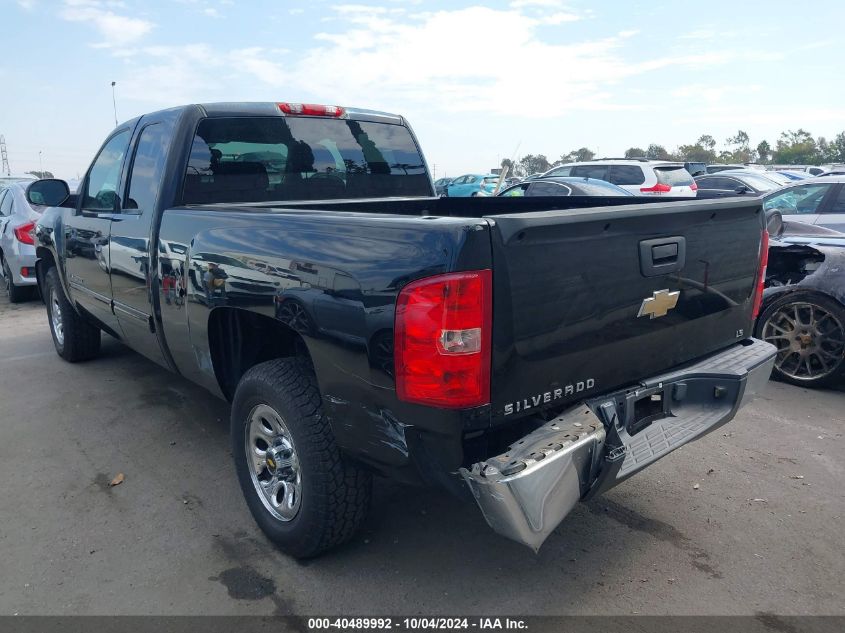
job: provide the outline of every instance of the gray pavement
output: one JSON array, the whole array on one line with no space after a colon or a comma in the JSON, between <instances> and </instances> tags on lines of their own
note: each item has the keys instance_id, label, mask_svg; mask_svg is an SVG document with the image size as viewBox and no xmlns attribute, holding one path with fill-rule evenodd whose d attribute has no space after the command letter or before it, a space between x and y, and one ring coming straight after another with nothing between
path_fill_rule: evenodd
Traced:
<instances>
[{"instance_id":1,"label":"gray pavement","mask_svg":"<svg viewBox=\"0 0 845 633\"><path fill-rule=\"evenodd\" d=\"M55 356L41 302L10 306L3 298L0 307L0 614L497 614L845 614L845 392L806 390L772 382L759 400L723 429L669 456L592 503L576 508L537 554L492 534L476 509L434 490L407 489L378 480L373 511L353 543L305 565L276 552L254 525L236 486L227 437L228 405L105 337L101 359L73 366ZM107 485L120 472L126 477L120 486Z\"/></svg>"}]
</instances>

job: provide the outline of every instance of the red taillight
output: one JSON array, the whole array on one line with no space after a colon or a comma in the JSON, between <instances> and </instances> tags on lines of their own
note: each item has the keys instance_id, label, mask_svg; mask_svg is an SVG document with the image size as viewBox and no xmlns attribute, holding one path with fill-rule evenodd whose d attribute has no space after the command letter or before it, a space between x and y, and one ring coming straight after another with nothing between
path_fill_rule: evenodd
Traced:
<instances>
[{"instance_id":1,"label":"red taillight","mask_svg":"<svg viewBox=\"0 0 845 633\"><path fill-rule=\"evenodd\" d=\"M297 103L279 103L278 106L281 111L289 115L314 116L325 116L338 118L343 116L345 111L342 107L330 105L307 104Z\"/></svg>"},{"instance_id":2,"label":"red taillight","mask_svg":"<svg viewBox=\"0 0 845 633\"><path fill-rule=\"evenodd\" d=\"M490 403L491 336L492 322L492 274L490 269L433 276L410 283L400 292L397 302L395 320L395 371L397 395L400 400L445 408L468 408Z\"/></svg>"},{"instance_id":3,"label":"red taillight","mask_svg":"<svg viewBox=\"0 0 845 633\"><path fill-rule=\"evenodd\" d=\"M672 188L670 185L665 184L661 183L658 183L651 187L643 187L639 190L644 193L661 193L670 192Z\"/></svg>"},{"instance_id":4,"label":"red taillight","mask_svg":"<svg viewBox=\"0 0 845 633\"><path fill-rule=\"evenodd\" d=\"M690 185L690 189L693 191L697 191L698 188L696 183L694 182Z\"/></svg>"},{"instance_id":5,"label":"red taillight","mask_svg":"<svg viewBox=\"0 0 845 633\"><path fill-rule=\"evenodd\" d=\"M757 282L755 290L752 314L752 318L756 319L759 315L761 307L765 282L768 259L768 255L769 235L767 230L763 230L760 249L759 265Z\"/></svg>"},{"instance_id":6,"label":"red taillight","mask_svg":"<svg viewBox=\"0 0 845 633\"><path fill-rule=\"evenodd\" d=\"M36 226L34 222L30 222L19 226L14 229L14 234L17 240L23 244L34 245L35 243L35 228Z\"/></svg>"}]
</instances>

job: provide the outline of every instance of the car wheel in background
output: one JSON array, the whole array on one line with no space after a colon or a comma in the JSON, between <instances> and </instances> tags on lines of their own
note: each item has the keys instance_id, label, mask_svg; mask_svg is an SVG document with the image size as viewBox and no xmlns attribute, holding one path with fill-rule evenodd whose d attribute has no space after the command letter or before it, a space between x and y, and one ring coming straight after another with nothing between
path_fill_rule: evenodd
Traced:
<instances>
[{"instance_id":1,"label":"car wheel in background","mask_svg":"<svg viewBox=\"0 0 845 633\"><path fill-rule=\"evenodd\" d=\"M31 288L16 286L13 282L12 273L7 262L3 260L2 268L4 280L4 288L10 302L11 303L19 303L32 297L32 293Z\"/></svg>"},{"instance_id":2,"label":"car wheel in background","mask_svg":"<svg viewBox=\"0 0 845 633\"><path fill-rule=\"evenodd\" d=\"M97 356L100 350L101 336L100 330L80 316L71 305L64 293L56 268L52 267L48 270L45 280L46 302L50 330L57 353L64 359L70 362L75 362L88 360Z\"/></svg>"},{"instance_id":3,"label":"car wheel in background","mask_svg":"<svg viewBox=\"0 0 845 633\"><path fill-rule=\"evenodd\" d=\"M827 386L841 382L845 376L845 308L835 300L819 293L802 291L787 294L775 300L766 308L758 319L755 329L756 336L776 346L778 351L772 376L792 384L807 387Z\"/></svg>"},{"instance_id":4,"label":"car wheel in background","mask_svg":"<svg viewBox=\"0 0 845 633\"><path fill-rule=\"evenodd\" d=\"M249 369L238 384L231 411L231 441L237 475L249 509L262 531L286 553L299 558L312 557L351 538L366 517L371 495L371 474L344 457L336 444L330 425L323 413L321 399L310 362L299 358L287 358L264 362Z\"/></svg>"}]
</instances>

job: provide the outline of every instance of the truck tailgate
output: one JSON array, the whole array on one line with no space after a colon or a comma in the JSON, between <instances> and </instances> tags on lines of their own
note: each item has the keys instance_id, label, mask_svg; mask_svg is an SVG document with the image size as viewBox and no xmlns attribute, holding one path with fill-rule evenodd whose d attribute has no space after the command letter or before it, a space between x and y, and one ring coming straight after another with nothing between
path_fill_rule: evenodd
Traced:
<instances>
[{"instance_id":1,"label":"truck tailgate","mask_svg":"<svg viewBox=\"0 0 845 633\"><path fill-rule=\"evenodd\" d=\"M612 390L710 353L750 336L752 308L763 222L760 200L686 202L488 216L492 237L494 284L492 383L492 413L494 424Z\"/></svg>"}]
</instances>

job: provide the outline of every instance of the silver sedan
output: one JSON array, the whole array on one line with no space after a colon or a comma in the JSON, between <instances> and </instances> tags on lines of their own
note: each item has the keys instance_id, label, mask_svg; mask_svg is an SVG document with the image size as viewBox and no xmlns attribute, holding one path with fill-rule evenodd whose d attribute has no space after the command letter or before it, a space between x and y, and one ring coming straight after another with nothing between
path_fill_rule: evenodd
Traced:
<instances>
[{"instance_id":1,"label":"silver sedan","mask_svg":"<svg viewBox=\"0 0 845 633\"><path fill-rule=\"evenodd\" d=\"M35 297L36 279L35 267L36 259L34 240L35 223L45 208L31 205L26 200L25 192L28 182L10 183L0 191L0 265L2 269L5 290L11 303L17 303Z\"/></svg>"}]
</instances>

